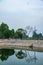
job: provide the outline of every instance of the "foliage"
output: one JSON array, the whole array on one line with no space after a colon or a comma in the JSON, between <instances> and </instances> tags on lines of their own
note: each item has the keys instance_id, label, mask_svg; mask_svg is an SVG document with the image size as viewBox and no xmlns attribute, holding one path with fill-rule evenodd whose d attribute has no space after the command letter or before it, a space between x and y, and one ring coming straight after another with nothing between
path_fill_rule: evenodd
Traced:
<instances>
[{"instance_id":1,"label":"foliage","mask_svg":"<svg viewBox=\"0 0 43 65\"><path fill-rule=\"evenodd\" d=\"M43 38L42 33L37 34L36 32L33 32L33 34L32 38L34 39L38 39L42 40Z\"/></svg>"},{"instance_id":2,"label":"foliage","mask_svg":"<svg viewBox=\"0 0 43 65\"><path fill-rule=\"evenodd\" d=\"M25 34L24 29L20 28L15 31L13 30L15 29L12 29L10 30L7 24L6 24L2 22L0 26L0 38L4 39L5 37L6 39L13 38L11 39L16 38L18 38L23 39L21 38L26 37L26 32Z\"/></svg>"},{"instance_id":3,"label":"foliage","mask_svg":"<svg viewBox=\"0 0 43 65\"><path fill-rule=\"evenodd\" d=\"M37 31L35 27L33 30L33 27L28 26L27 25L26 30L21 28L17 29L16 31L13 29L10 30L8 25L2 22L0 25L0 39L9 39L10 38L15 39L13 38L17 39L39 39L43 40L43 37L42 33L39 33L39 34L35 31ZM33 34L31 38L29 36L29 35L32 31L33 33ZM28 32L28 36L27 34Z\"/></svg>"}]
</instances>

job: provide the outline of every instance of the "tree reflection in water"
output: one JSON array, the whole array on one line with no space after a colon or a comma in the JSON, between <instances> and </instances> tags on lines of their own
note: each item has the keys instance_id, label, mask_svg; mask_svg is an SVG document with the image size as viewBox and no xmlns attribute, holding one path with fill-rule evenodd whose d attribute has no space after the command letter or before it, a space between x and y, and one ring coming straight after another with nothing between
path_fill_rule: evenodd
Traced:
<instances>
[{"instance_id":1,"label":"tree reflection in water","mask_svg":"<svg viewBox=\"0 0 43 65\"><path fill-rule=\"evenodd\" d=\"M26 51L24 52L21 50L17 52L16 56L18 59L22 59L25 58L26 62L29 62L27 63L34 61L36 64L37 57L36 56L36 52L32 52L35 54L31 55L31 52L30 54L28 50L28 52Z\"/></svg>"},{"instance_id":2,"label":"tree reflection in water","mask_svg":"<svg viewBox=\"0 0 43 65\"><path fill-rule=\"evenodd\" d=\"M17 52L16 57L19 59L23 59L25 55L24 51L23 53L22 50L21 50Z\"/></svg>"},{"instance_id":3,"label":"tree reflection in water","mask_svg":"<svg viewBox=\"0 0 43 65\"><path fill-rule=\"evenodd\" d=\"M31 52L30 54L29 51L25 50L18 50L18 51L15 49L16 50L12 49L0 49L0 58L2 61L6 61L7 60L9 56L14 55L15 52L15 56L19 59L23 59L23 58L27 61L25 62L29 62L27 63L31 62L35 61L35 63L37 59L36 54L37 53L33 51L31 56ZM33 55L33 53L34 53L34 54Z\"/></svg>"},{"instance_id":4,"label":"tree reflection in water","mask_svg":"<svg viewBox=\"0 0 43 65\"><path fill-rule=\"evenodd\" d=\"M28 50L28 53L26 50L25 52L25 59L28 63L34 61L36 64L37 57L36 56L36 52L33 51L32 55L31 52L30 54Z\"/></svg>"},{"instance_id":5,"label":"tree reflection in water","mask_svg":"<svg viewBox=\"0 0 43 65\"><path fill-rule=\"evenodd\" d=\"M14 54L14 49L0 49L0 59L3 61L8 59L8 57Z\"/></svg>"}]
</instances>

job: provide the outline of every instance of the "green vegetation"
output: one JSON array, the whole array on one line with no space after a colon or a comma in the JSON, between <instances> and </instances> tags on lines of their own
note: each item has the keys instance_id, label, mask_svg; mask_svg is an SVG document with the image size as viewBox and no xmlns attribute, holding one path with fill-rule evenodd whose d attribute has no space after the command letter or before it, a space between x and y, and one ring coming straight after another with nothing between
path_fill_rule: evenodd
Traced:
<instances>
[{"instance_id":1,"label":"green vegetation","mask_svg":"<svg viewBox=\"0 0 43 65\"><path fill-rule=\"evenodd\" d=\"M0 58L2 61L6 61L9 57L10 56L14 54L15 53L14 49L0 49Z\"/></svg>"},{"instance_id":2,"label":"green vegetation","mask_svg":"<svg viewBox=\"0 0 43 65\"><path fill-rule=\"evenodd\" d=\"M39 40L43 40L43 36L42 33L37 34L35 30L33 33L33 34L32 38L35 39Z\"/></svg>"},{"instance_id":3,"label":"green vegetation","mask_svg":"<svg viewBox=\"0 0 43 65\"><path fill-rule=\"evenodd\" d=\"M6 39L13 38L11 39L16 38L17 39L18 38L22 39L22 38L27 36L24 31L24 29L20 28L15 31L13 30L15 29L10 30L7 24L3 23L0 25L0 39Z\"/></svg>"},{"instance_id":4,"label":"green vegetation","mask_svg":"<svg viewBox=\"0 0 43 65\"><path fill-rule=\"evenodd\" d=\"M40 33L38 34L35 29L33 32L32 37L29 37L29 33L31 32L32 28L33 27L27 27L27 29L27 30L26 30L25 30L21 28L17 29L16 31L13 29L10 30L8 25L2 22L0 25L0 39L10 39L8 38L15 39L39 39L43 40L43 36L42 33ZM29 31L27 36L27 31L28 30L28 31Z\"/></svg>"}]
</instances>

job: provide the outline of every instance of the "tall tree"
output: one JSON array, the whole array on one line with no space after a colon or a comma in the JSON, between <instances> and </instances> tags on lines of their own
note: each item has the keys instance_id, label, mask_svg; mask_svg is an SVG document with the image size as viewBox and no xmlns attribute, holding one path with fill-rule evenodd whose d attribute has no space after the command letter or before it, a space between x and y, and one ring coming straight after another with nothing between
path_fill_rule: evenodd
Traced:
<instances>
[{"instance_id":1,"label":"tall tree","mask_svg":"<svg viewBox=\"0 0 43 65\"><path fill-rule=\"evenodd\" d=\"M20 37L22 39L23 38L25 33L24 29L20 28L18 29L17 29L16 33L19 39Z\"/></svg>"},{"instance_id":2,"label":"tall tree","mask_svg":"<svg viewBox=\"0 0 43 65\"><path fill-rule=\"evenodd\" d=\"M2 22L2 24L0 26L0 31L3 32L7 29L9 29L8 25Z\"/></svg>"},{"instance_id":3,"label":"tall tree","mask_svg":"<svg viewBox=\"0 0 43 65\"><path fill-rule=\"evenodd\" d=\"M8 29L9 29L8 25L2 22L0 26L0 38L4 38L4 31Z\"/></svg>"}]
</instances>

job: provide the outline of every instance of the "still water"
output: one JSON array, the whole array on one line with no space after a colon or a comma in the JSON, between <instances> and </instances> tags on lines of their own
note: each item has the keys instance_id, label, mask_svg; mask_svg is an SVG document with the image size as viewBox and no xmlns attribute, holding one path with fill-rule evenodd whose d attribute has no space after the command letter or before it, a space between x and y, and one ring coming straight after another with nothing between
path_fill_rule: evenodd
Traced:
<instances>
[{"instance_id":1,"label":"still water","mask_svg":"<svg viewBox=\"0 0 43 65\"><path fill-rule=\"evenodd\" d=\"M12 49L0 49L0 65L43 65L43 52L38 52L26 50L22 50Z\"/></svg>"}]
</instances>

